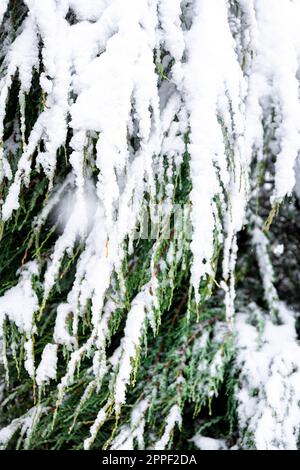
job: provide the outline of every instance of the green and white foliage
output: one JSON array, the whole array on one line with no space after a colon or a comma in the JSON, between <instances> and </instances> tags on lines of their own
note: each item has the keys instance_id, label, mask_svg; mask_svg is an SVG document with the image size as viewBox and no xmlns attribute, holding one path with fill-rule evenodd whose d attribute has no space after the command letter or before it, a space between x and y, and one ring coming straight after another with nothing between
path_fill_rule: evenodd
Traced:
<instances>
[{"instance_id":1,"label":"green and white foliage","mask_svg":"<svg viewBox=\"0 0 300 470\"><path fill-rule=\"evenodd\" d=\"M0 445L4 448L86 449L179 448L297 448L300 424L299 387L300 350L297 343L298 273L299 184L300 114L299 84L300 56L300 0L53 0L0 0L0 309L1 383ZM285 233L285 222L293 229Z\"/></svg>"}]
</instances>

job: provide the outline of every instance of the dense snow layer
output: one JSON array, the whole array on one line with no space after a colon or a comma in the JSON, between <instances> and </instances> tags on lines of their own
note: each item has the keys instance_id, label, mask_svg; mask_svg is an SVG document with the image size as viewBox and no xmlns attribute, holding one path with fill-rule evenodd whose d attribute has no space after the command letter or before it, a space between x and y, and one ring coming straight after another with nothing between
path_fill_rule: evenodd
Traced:
<instances>
[{"instance_id":1,"label":"dense snow layer","mask_svg":"<svg viewBox=\"0 0 300 470\"><path fill-rule=\"evenodd\" d=\"M246 448L249 444L248 440L253 440L255 447L259 450L285 449L296 450L298 441L300 417L299 401L300 397L300 347L297 341L294 313L281 304L279 310L281 325L274 325L267 316L261 313L258 307L254 305L250 306L250 314L241 313L237 315L236 324L237 324L239 352L237 358L238 365L241 369L241 388L235 392L238 402L238 413L240 426L245 432L241 442ZM261 332L251 322L261 322Z\"/></svg>"},{"instance_id":2,"label":"dense snow layer","mask_svg":"<svg viewBox=\"0 0 300 470\"><path fill-rule=\"evenodd\" d=\"M95 2L27 0L29 12L22 26L22 30L11 46L5 60L7 68L0 81L0 127L3 122L6 102L13 75L18 71L21 85L19 107L24 108L24 95L30 88L34 68L38 68L38 34L43 39L42 60L44 69L39 81L45 94L45 105L23 147L17 170L13 178L4 152L2 156L2 176L13 180L2 208L2 218L6 221L17 207L21 185L29 183L32 155L37 150L37 163L52 181L55 171L57 150L66 142L68 126L73 130L71 162L76 184L76 210L71 213L62 238L58 242L45 280L47 292L51 289L64 252L73 248L80 227L81 237L86 233L84 221L90 199L84 195L89 176L84 174L84 154L89 154L92 136L98 139L96 164L100 171L96 192L103 215L101 230L111 248L109 257L114 266L120 263L120 243L134 228L140 212L144 190L153 194L156 168L153 156L162 150L173 157L183 151L181 143L165 139L178 118L177 131L183 132L178 95L186 110L190 135L188 147L191 157L191 173L193 188L191 193L193 233L191 247L194 258L191 281L198 301L200 277L210 275L218 217L215 205L216 195L222 199L224 190L231 194L224 220L225 249L223 266L228 317L232 318L234 293L231 277L235 259L235 235L244 222L244 208L247 198L247 174L253 150L259 156L263 150L263 130L261 118L275 108L278 114L275 138L278 148L276 168L274 201L279 201L292 191L295 182L294 167L300 144L299 132L300 112L297 77L299 48L298 29L299 3L280 0L271 11L264 0L239 1L241 13L234 24L228 20L230 9L226 0L196 0L187 8L186 3L167 0L131 0L125 3L119 0ZM170 67L169 82L159 85L153 61L153 49L161 46L167 51L161 66ZM134 153L127 141L131 134L139 138L139 150ZM70 8L80 21L70 24L65 18ZM181 12L185 13L190 28L182 26ZM25 127L24 112L21 116L21 132L24 140ZM38 150L41 140L46 150ZM178 105L168 110L175 99ZM228 136L224 140L224 126Z\"/></svg>"},{"instance_id":3,"label":"dense snow layer","mask_svg":"<svg viewBox=\"0 0 300 470\"><path fill-rule=\"evenodd\" d=\"M0 339L3 335L5 322L7 320L14 323L18 329L25 337L26 341L24 345L26 356L25 363L25 367L30 376L33 377L34 373L34 368L33 345L32 337L36 330L34 319L34 315L39 310L38 298L32 287L32 276L38 274L38 264L34 261L26 264L20 272L20 278L18 284L5 292L5 293L0 299ZM6 343L3 339L2 344L2 351L5 364L6 362Z\"/></svg>"},{"instance_id":4,"label":"dense snow layer","mask_svg":"<svg viewBox=\"0 0 300 470\"><path fill-rule=\"evenodd\" d=\"M295 183L295 165L300 147L299 67L300 63L300 1L278 0L271 5L265 0L126 0L24 0L28 13L4 55L0 70L0 180L9 188L1 200L1 223L7 223L19 207L21 190L30 185L33 170L45 174L49 181L48 199L33 223L37 234L50 215L55 212L59 233L42 279L43 298L40 303L32 285L40 270L36 261L23 266L18 284L6 291L0 299L0 338L6 321L12 322L25 337L25 367L40 389L56 377L57 353L62 346L70 350L70 360L58 387L57 407L61 404L67 387L73 383L76 369L85 355L93 356L93 384L99 391L104 375L111 373L112 402L101 408L84 446L89 449L106 417L108 406L114 406L117 415L126 401L126 393L148 323L156 333L155 311L159 307L157 269L158 241L154 245L149 281L142 285L130 305L120 346L110 358L106 358L106 341L109 334L109 322L118 306L119 299L112 301L109 294L117 273L120 299L125 290L121 266L133 243L136 227L145 208L154 214L159 200L161 220L167 221L171 218L176 179L186 149L190 155L192 241L191 289L197 304L201 301L200 281L214 281L216 267L214 257L219 248L223 248L221 287L225 295L226 319L231 330L236 329L241 350L238 360L245 372L238 413L243 426L253 431L257 448L295 448L295 430L300 422L297 393L291 351L299 355L290 315L279 306L268 249L268 238L263 232L261 221L247 213L251 189L251 161L264 162L270 152L274 159L274 188L270 203L276 205L292 193ZM252 242L256 252L266 300L274 323L265 318L265 344L259 352L254 348L256 329L239 316L235 324L235 266L237 254L237 235L246 221L253 223ZM58 278L64 255L72 257L79 242L83 248L77 262L74 283L66 298L57 308L52 343L47 343L37 368L34 361L35 314L43 310ZM143 406L111 444L116 448L132 447L134 439L141 440L145 411ZM16 75L20 83L19 108L14 135L4 139L8 100ZM29 129L26 119L26 98L32 86L35 71L39 74L42 100L36 120ZM164 431L154 445L156 449L166 449L175 426L181 424L181 409L173 404L167 416ZM85 343L77 345L78 325L87 305L91 306L92 331ZM71 172L58 188L54 183L57 172L57 153L64 148ZM184 234L178 245L178 255L170 243L166 258L170 265L180 259ZM275 350L279 331L284 333L287 353ZM215 362L209 365L213 376L221 370L221 356L216 353ZM257 376L250 362L253 354L263 358ZM273 135L266 153L265 123L270 123ZM19 156L15 172L10 164L10 152ZM0 24L7 9L8 1L0 2ZM292 375L284 386L282 365ZM248 396L258 385L258 398ZM198 436L196 444L210 445ZM247 344L246 330L254 342ZM284 324L275 325L278 314ZM92 386L84 392L83 399L91 392ZM278 387L278 397L270 392ZM3 339L3 358L7 344Z\"/></svg>"}]
</instances>

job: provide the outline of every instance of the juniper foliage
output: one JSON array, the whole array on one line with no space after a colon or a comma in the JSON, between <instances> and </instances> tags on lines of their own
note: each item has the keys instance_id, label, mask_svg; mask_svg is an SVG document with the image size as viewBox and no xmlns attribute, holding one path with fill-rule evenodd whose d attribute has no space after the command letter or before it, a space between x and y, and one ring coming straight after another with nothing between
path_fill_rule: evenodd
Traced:
<instances>
[{"instance_id":1,"label":"juniper foliage","mask_svg":"<svg viewBox=\"0 0 300 470\"><path fill-rule=\"evenodd\" d=\"M299 200L297 160L300 146L299 53L300 1L276 0L269 9L264 0L84 0L2 0L0 7L0 214L0 309L1 379L0 446L13 449L144 449L243 448L270 449L297 448L300 423L300 349L297 342L299 327ZM151 220L151 233L142 237L146 221ZM180 208L180 219L176 218L174 208Z\"/></svg>"}]
</instances>

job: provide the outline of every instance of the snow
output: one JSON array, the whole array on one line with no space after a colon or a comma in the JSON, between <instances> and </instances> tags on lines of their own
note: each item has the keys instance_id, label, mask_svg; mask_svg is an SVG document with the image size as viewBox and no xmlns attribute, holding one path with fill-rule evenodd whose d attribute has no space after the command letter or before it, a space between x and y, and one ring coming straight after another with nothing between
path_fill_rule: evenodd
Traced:
<instances>
[{"instance_id":1,"label":"snow","mask_svg":"<svg viewBox=\"0 0 300 470\"><path fill-rule=\"evenodd\" d=\"M268 250L269 244L268 238L263 232L261 226L262 226L262 222L257 216L254 221L255 225L252 235L252 242L254 246L256 251L256 255L260 273L262 279L265 299L267 301L271 314L272 315L276 314L278 307L278 295L276 290L274 286L274 273L273 268Z\"/></svg>"},{"instance_id":2,"label":"snow","mask_svg":"<svg viewBox=\"0 0 300 470\"><path fill-rule=\"evenodd\" d=\"M120 412L120 406L126 402L126 387L129 383L132 370L132 361L135 357L142 338L145 326L145 322L147 317L147 309L151 308L151 296L150 291L151 283L145 285L139 294L135 298L132 303L130 311L128 313L124 332L124 336L121 341L121 356L118 365L118 370L115 383L115 396L114 396L116 412Z\"/></svg>"},{"instance_id":3,"label":"snow","mask_svg":"<svg viewBox=\"0 0 300 470\"><path fill-rule=\"evenodd\" d=\"M96 21L104 11L109 4L109 0L98 0L97 2L94 0L85 0L84 5L81 0L70 0L69 7L72 8L76 15L80 20Z\"/></svg>"},{"instance_id":4,"label":"snow","mask_svg":"<svg viewBox=\"0 0 300 470\"><path fill-rule=\"evenodd\" d=\"M170 408L168 415L166 419L165 428L163 433L160 439L156 442L154 446L154 450L165 450L171 438L171 434L172 434L176 424L180 427L182 422L181 411L178 405L176 404Z\"/></svg>"},{"instance_id":5,"label":"snow","mask_svg":"<svg viewBox=\"0 0 300 470\"><path fill-rule=\"evenodd\" d=\"M7 8L8 2L10 0L2 0L2 1L0 5L0 26L2 21L2 20Z\"/></svg>"},{"instance_id":6,"label":"snow","mask_svg":"<svg viewBox=\"0 0 300 470\"><path fill-rule=\"evenodd\" d=\"M35 371L34 354L34 345L32 337L28 338L24 345L24 348L26 355L24 366L28 373L33 379Z\"/></svg>"},{"instance_id":7,"label":"snow","mask_svg":"<svg viewBox=\"0 0 300 470\"><path fill-rule=\"evenodd\" d=\"M212 274L210 263L214 250L214 232L217 224L214 197L222 192L216 168L219 167L222 184L231 192L230 212L225 217L226 242L223 267L225 283L230 282L226 291L229 319L233 314L234 291L230 280L235 261L234 255L235 235L241 227L246 199L247 173L245 165L250 160L253 148L262 147L262 130L260 122L268 96L272 97L281 117L276 134L280 149L276 164L276 189L273 199L277 201L290 194L294 184L294 166L299 146L299 105L297 73L298 67L298 3L280 0L270 12L263 0L239 1L245 18L242 25L248 33L245 53L249 59L249 47L254 58L243 72L240 64L234 37L229 25L227 2L214 0L196 0L192 6L194 18L190 29L182 29L181 16L182 2L162 0L153 2L130 0L130 7L120 0L82 3L70 0L63 2L28 0L29 14L24 22L23 30L13 43L7 58L9 69L1 87L0 122L4 118L6 100L13 73L19 71L22 93L26 93L30 87L33 69L38 64L37 43L37 31L41 34L44 43L42 58L45 71L41 73L40 82L46 96L45 105L30 135L9 192L2 208L2 217L6 221L18 207L18 198L22 181L27 183L31 167L31 156L41 140L45 143L45 151L38 153L37 161L52 182L55 170L57 149L65 143L68 125L77 133L99 132L97 151L97 166L101 169L97 192L105 211L105 225L109 233L113 222L112 213L121 201L120 178L128 164L130 153L127 141L127 130L132 124L131 111L138 126L136 130L142 146L151 152L150 137L157 146L163 130L163 113L159 114L159 98L157 90L157 78L152 58L152 51L156 44L163 44L175 62L172 67L170 85L163 83L161 89L172 90L172 99L180 91L188 113L187 117L191 133L189 145L193 186L191 194L193 231L191 247L193 252L192 281L197 302L199 298L198 288L201 277ZM84 144L76 150L73 139L74 151L70 158L78 187L78 201L82 200L81 189ZM236 156L234 176L229 162L220 119L231 134L229 144ZM150 155L144 154L143 171L148 173L149 185L153 184ZM69 8L75 13L79 21L72 25L64 19ZM3 159L3 171L9 175L8 164ZM164 139L164 145L172 146L173 139ZM76 94L76 100L70 99L71 90ZM136 218L139 211L136 207L132 214ZM6 10L6 2L2 3L1 12ZM67 126L67 114L73 119ZM58 251L67 249L64 244ZM159 17L160 29L156 30ZM185 52L188 60L182 60Z\"/></svg>"},{"instance_id":8,"label":"snow","mask_svg":"<svg viewBox=\"0 0 300 470\"><path fill-rule=\"evenodd\" d=\"M57 354L57 345L48 343L45 347L43 351L41 361L39 365L36 370L36 382L38 386L41 386L48 383L50 379L56 379Z\"/></svg>"},{"instance_id":9,"label":"snow","mask_svg":"<svg viewBox=\"0 0 300 470\"><path fill-rule=\"evenodd\" d=\"M67 303L63 303L58 306L57 310L55 327L53 336L56 343L65 345L70 347L75 344L75 339L69 332L67 328L67 320L72 312L72 307Z\"/></svg>"},{"instance_id":10,"label":"snow","mask_svg":"<svg viewBox=\"0 0 300 470\"><path fill-rule=\"evenodd\" d=\"M278 257L279 257L283 255L284 251L284 244L276 244L273 248L273 252L277 258Z\"/></svg>"},{"instance_id":11,"label":"snow","mask_svg":"<svg viewBox=\"0 0 300 470\"><path fill-rule=\"evenodd\" d=\"M35 262L28 262L20 272L20 278L18 284L5 292L3 296L0 297L0 322L1 334L3 334L2 330L4 322L6 318L15 323L20 332L29 335L34 331L34 314L39 308L37 297L32 286L32 276L38 274L38 264Z\"/></svg>"},{"instance_id":12,"label":"snow","mask_svg":"<svg viewBox=\"0 0 300 470\"><path fill-rule=\"evenodd\" d=\"M50 0L43 3L31 0L27 2L30 12L24 32L30 31L36 21L45 44L42 51L45 70L41 76L41 84L46 94L46 106L40 115L30 135L27 147L19 162L18 170L2 210L5 221L17 207L22 178L27 180L30 169L30 156L40 140L45 139L46 151L38 155L37 160L51 180L55 169L56 150L64 143L66 136L66 116L69 111L72 119L69 126L75 131L71 144L74 149L70 159L76 179L78 206L82 205L81 219L85 211L82 189L83 179L82 171L86 132L99 132L96 164L101 171L97 187L97 194L104 207L104 226L109 234L112 229L114 208L119 205L119 241L131 231L127 221L137 219L143 186L135 186L137 201L130 212L124 208L134 189L131 181L121 195L119 179L128 164L129 154L126 131L131 125L131 111L138 126L135 131L141 140L143 166L137 171L133 164L129 174L135 174L139 182L146 172L151 187L153 183L150 152L152 139L154 152L164 126L164 112L159 117L159 99L157 93L157 79L152 58L152 50L157 41L161 41L175 60L173 81L183 93L191 132L190 152L193 187L191 200L196 209L192 211L193 235L191 246L193 252L192 281L197 301L199 301L198 286L202 276L211 274L211 260L214 252L215 208L213 202L215 195L222 192L214 164L219 166L223 185L230 185L234 195L234 183L230 182L230 176L221 127L218 121L220 115L230 125L229 101L223 98L227 93L233 113L233 131L237 136L234 144L238 156L242 143L239 138L244 126L241 110L245 86L234 48L234 41L229 28L226 3L206 0L196 1L193 9L197 19L189 31L183 32L180 27L180 2L158 1L161 29L157 37L152 33L157 21L154 2L150 9L146 1L131 1L131 8L119 1L81 4L70 1L59 5ZM13 43L12 51L14 67L20 69L22 87L27 90L31 77L31 70L36 64L36 40L21 37ZM57 275L60 262L65 251L72 248L75 242L74 215L66 226L64 237L56 245L52 262L45 279L45 291L49 292ZM229 253L234 244L234 235L242 225L243 199L235 197L231 202L231 212L226 229L228 233L224 264L224 277L227 278L234 265L234 257L229 263ZM71 26L63 19L69 7L83 20ZM19 43L32 52L32 59L20 60ZM228 317L232 316L233 289L231 284L225 294L232 297L228 302ZM72 89L77 94L75 102L68 100L68 92ZM185 46L188 60L186 64L181 63ZM83 142L78 146L75 141L79 133ZM149 105L152 109L152 117L149 112ZM238 160L234 167L241 165ZM121 66L122 74L117 73Z\"/></svg>"},{"instance_id":13,"label":"snow","mask_svg":"<svg viewBox=\"0 0 300 470\"><path fill-rule=\"evenodd\" d=\"M95 439L98 431L100 427L103 423L105 420L106 416L106 412L107 406L101 408L98 413L95 421L90 429L90 437L84 440L84 450L89 450Z\"/></svg>"},{"instance_id":14,"label":"snow","mask_svg":"<svg viewBox=\"0 0 300 470\"><path fill-rule=\"evenodd\" d=\"M0 448L1 450L5 449L10 440L17 431L20 430L20 435L25 436L24 449L28 448L30 440L34 427L40 416L42 414L47 410L41 406L37 406L30 409L29 411L19 418L12 420L9 425L0 429Z\"/></svg>"},{"instance_id":15,"label":"snow","mask_svg":"<svg viewBox=\"0 0 300 470\"><path fill-rule=\"evenodd\" d=\"M226 450L227 448L225 441L222 439L216 439L204 436L200 434L196 434L191 440L200 450L215 450L213 451L220 450Z\"/></svg>"},{"instance_id":16,"label":"snow","mask_svg":"<svg viewBox=\"0 0 300 470\"><path fill-rule=\"evenodd\" d=\"M215 231L218 223L216 209L214 201L217 194L222 197L222 185L231 193L230 207L225 212L225 227L226 235L223 268L225 282L231 277L235 262L235 235L241 228L244 216L244 207L246 198L244 178L241 173L245 163L243 151L244 145L243 135L245 124L243 101L245 97L245 83L235 50L235 46L228 23L226 2L213 0L195 1L193 8L195 17L191 28L186 34L186 40L188 61L185 65L184 89L186 105L189 112L190 140L188 147L191 157L191 175L193 186L191 193L192 210L191 215L193 230L191 245L194 261L191 270L191 281L194 288L196 301L200 301L199 288L200 278L213 275L211 263L214 253ZM220 122L220 117L231 131L230 143L236 154L234 175L231 170ZM233 317L233 309L234 291L232 281L230 286L224 283L228 320Z\"/></svg>"},{"instance_id":17,"label":"snow","mask_svg":"<svg viewBox=\"0 0 300 470\"><path fill-rule=\"evenodd\" d=\"M149 407L149 403L148 399L143 399L134 406L131 415L130 424L121 427L119 432L113 440L110 447L111 450L133 450L135 440L137 441L139 450L144 449L144 441L145 415L146 412Z\"/></svg>"},{"instance_id":18,"label":"snow","mask_svg":"<svg viewBox=\"0 0 300 470\"><path fill-rule=\"evenodd\" d=\"M280 325L273 324L268 316L260 314L258 307L253 306L253 312L261 315L261 319L264 323L263 330L260 334L256 327L249 323L249 313L238 313L236 320L237 339L239 350L237 358L237 365L241 367L241 388L235 392L238 403L238 415L241 428L245 431L245 445L247 445L247 435L252 435L256 449L261 450L285 449L290 450L297 449L298 436L300 427L300 410L299 406L300 394L300 349L297 339L294 314L281 302L279 312L281 321Z\"/></svg>"},{"instance_id":19,"label":"snow","mask_svg":"<svg viewBox=\"0 0 300 470\"><path fill-rule=\"evenodd\" d=\"M36 331L36 327L34 321L34 316L39 308L38 298L32 287L32 276L37 275L39 271L37 262L33 261L23 266L22 270L20 272L20 277L17 285L7 290L0 298L0 339L3 335L4 322L7 320L14 323L20 332L24 334L26 341L24 345L26 355L24 367L32 378L34 374L34 367L33 344L32 336ZM5 344L3 341L3 347ZM3 352L5 355L5 350Z\"/></svg>"},{"instance_id":20,"label":"snow","mask_svg":"<svg viewBox=\"0 0 300 470\"><path fill-rule=\"evenodd\" d=\"M32 277L41 274L37 260L27 263L20 271L17 285L7 290L0 299L0 336L4 354L6 345L2 340L4 321L13 322L24 337L25 368L40 388L56 377L57 354L63 346L71 352L65 373L58 386L58 406L62 400L83 357L90 356L93 385L99 392L104 378L108 373L113 405L118 416L126 400L126 394L148 322L156 334L160 284L156 274L160 239L155 239L149 271L149 281L142 285L129 306L120 346L107 359L106 349L110 320L126 296L121 265L133 248L137 224L146 210L167 226L172 214L176 179L187 145L192 186L190 194L192 231L190 247L192 254L191 285L196 303L201 301L199 288L201 281L214 280L216 266L212 263L217 249L222 248L222 278L219 284L224 293L226 321L230 329L236 331L240 350L237 361L243 365L242 376L244 387L238 392L239 414L242 425L253 433L257 448L296 448L296 430L299 422L297 377L299 364L292 356L299 355L293 316L279 301L275 287L268 235L264 232L262 219L249 215L253 161L266 162L270 152L274 159L274 188L270 203L277 204L294 191L299 195L300 110L299 87L300 53L300 2L278 0L270 6L266 0L238 0L240 14L233 19L228 0L98 0L24 0L28 13L17 33L7 42L0 71L0 182L4 181L7 191L1 200L1 222L8 223L18 208L21 189L34 183L33 172L45 174L49 181L47 198L33 225L34 234L38 235L44 224L52 219L59 234L46 262L41 306L32 285ZM246 221L251 223L251 243L255 251L270 318L260 315L265 326L260 338L255 327L246 321L247 314L239 314L235 322L235 266L238 252L237 235ZM72 257L80 246L72 288L57 306L52 342L46 345L36 371L34 359L35 314L45 305L57 281L65 255ZM133 448L136 439L141 448L147 400L133 409L130 420L113 441L112 448ZM43 94L38 115L28 135L25 104L36 70ZM165 259L158 265L173 288L172 266L179 263L187 228L181 227L177 247L171 243ZM14 124L14 135L4 139L10 90L17 75L20 85L18 115ZM175 405L169 410L164 431L154 448L166 449L175 425L181 423L181 410ZM199 361L198 372L209 371L211 377L222 376L223 358L218 351L210 361ZM91 308L91 332L84 344L77 345L78 326L89 304ZM70 174L56 185L57 152L65 148ZM105 406L99 413L84 446L90 448L100 427L108 416ZM193 440L198 447L222 448L222 442L197 434ZM117 300L110 299L115 274L120 284ZM266 124L270 123L274 135L270 144L264 137ZM285 246L276 244L272 251L277 258L283 255ZM15 171L9 164L9 153L19 155ZM0 5L0 24L9 1L1 0ZM69 11L76 16L74 24L66 18ZM6 431L10 436L20 423L16 423ZM276 326L277 313L283 323Z\"/></svg>"}]
</instances>

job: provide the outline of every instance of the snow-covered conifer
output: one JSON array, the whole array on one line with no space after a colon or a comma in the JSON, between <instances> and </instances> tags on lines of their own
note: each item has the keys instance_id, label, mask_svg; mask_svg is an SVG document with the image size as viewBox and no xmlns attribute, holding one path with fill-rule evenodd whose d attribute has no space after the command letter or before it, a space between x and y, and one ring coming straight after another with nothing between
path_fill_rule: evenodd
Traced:
<instances>
[{"instance_id":1,"label":"snow-covered conifer","mask_svg":"<svg viewBox=\"0 0 300 470\"><path fill-rule=\"evenodd\" d=\"M224 448L297 449L300 429L300 350L297 341L300 303L299 284L300 78L300 0L0 0L0 403L0 446L17 448L112 449Z\"/></svg>"}]
</instances>

